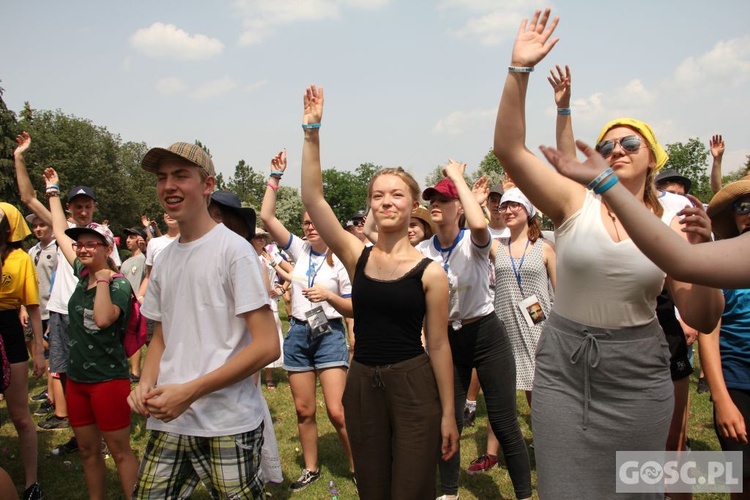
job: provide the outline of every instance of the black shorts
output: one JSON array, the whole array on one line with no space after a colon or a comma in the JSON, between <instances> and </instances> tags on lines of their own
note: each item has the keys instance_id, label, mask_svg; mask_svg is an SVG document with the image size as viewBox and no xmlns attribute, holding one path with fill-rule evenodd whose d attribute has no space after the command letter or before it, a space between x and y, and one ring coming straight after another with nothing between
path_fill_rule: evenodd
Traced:
<instances>
[{"instance_id":1,"label":"black shorts","mask_svg":"<svg viewBox=\"0 0 750 500\"><path fill-rule=\"evenodd\" d=\"M684 332L679 321L675 316L673 303L663 294L658 300L658 306L656 311L658 320L664 332L669 346L670 354L670 367L671 377L673 381L680 380L689 376L693 373L693 368L689 361L687 344Z\"/></svg>"},{"instance_id":2,"label":"black shorts","mask_svg":"<svg viewBox=\"0 0 750 500\"><path fill-rule=\"evenodd\" d=\"M25 340L24 330L19 318L19 309L0 310L0 333L2 337L7 358L10 364L28 362L29 356Z\"/></svg>"},{"instance_id":3,"label":"black shorts","mask_svg":"<svg viewBox=\"0 0 750 500\"><path fill-rule=\"evenodd\" d=\"M714 408L714 427L720 446L723 451L740 451L743 455L743 479L750 479L750 444L743 444L728 438L722 436L716 424L716 413ZM750 417L750 391L741 389L726 388L733 402L744 418L746 423Z\"/></svg>"}]
</instances>

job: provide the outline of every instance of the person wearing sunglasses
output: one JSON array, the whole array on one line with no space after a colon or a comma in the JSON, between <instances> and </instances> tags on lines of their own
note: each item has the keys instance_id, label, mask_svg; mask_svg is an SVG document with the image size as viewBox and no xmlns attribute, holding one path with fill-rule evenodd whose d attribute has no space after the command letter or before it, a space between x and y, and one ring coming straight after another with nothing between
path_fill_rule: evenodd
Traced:
<instances>
[{"instance_id":1,"label":"person wearing sunglasses","mask_svg":"<svg viewBox=\"0 0 750 500\"><path fill-rule=\"evenodd\" d=\"M119 270L111 257L115 244L113 235L107 227L93 222L83 227L69 228L59 196L60 192L58 175L54 169L46 168L44 174L56 240L65 259L73 268L78 281L68 303L70 344L66 388L69 421L77 440L90 498L105 498L106 467L101 451L102 437L115 461L123 491L127 497L131 494L136 481L138 464L129 442L131 412L127 400L130 390L130 372L128 360L121 342L121 333L126 324L133 296L131 285L124 276L115 277Z\"/></svg>"},{"instance_id":2,"label":"person wearing sunglasses","mask_svg":"<svg viewBox=\"0 0 750 500\"><path fill-rule=\"evenodd\" d=\"M674 275L664 273L639 251L604 193L619 185L645 211L658 216L665 231L673 231L676 238L681 236L679 219L660 205L652 180L669 158L646 123L625 117L604 125L597 141L596 154L588 147L587 156L595 155L600 161L597 175L588 177L588 189L552 171L525 146L526 124L525 101L529 80L535 68L559 40L551 37L559 21L547 9L523 20L514 44L497 117L493 149L504 168L528 199L552 220L556 227L557 285L555 301L538 344L533 388L532 419L540 499L611 498L616 490L616 450L664 450L673 411L673 386L670 378L668 345L655 315L656 298L666 283L684 320L700 331L711 331L716 324L723 308L723 298L719 290L680 282ZM686 221L690 226L689 239L701 243L709 237L705 220L697 216ZM575 163L574 158L554 150L565 162ZM653 498L663 498L663 492L652 494Z\"/></svg>"}]
</instances>

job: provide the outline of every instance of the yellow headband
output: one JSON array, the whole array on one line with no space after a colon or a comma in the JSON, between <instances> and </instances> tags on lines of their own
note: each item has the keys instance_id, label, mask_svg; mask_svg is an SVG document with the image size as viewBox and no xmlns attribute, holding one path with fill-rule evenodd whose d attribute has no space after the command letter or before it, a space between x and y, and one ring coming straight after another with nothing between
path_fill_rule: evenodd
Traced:
<instances>
[{"instance_id":1,"label":"yellow headband","mask_svg":"<svg viewBox=\"0 0 750 500\"><path fill-rule=\"evenodd\" d=\"M656 139L653 131L649 125L642 121L630 118L623 117L614 120L606 124L602 129L596 141L596 145L601 142L606 133L611 129L618 126L623 126L631 128L638 132L647 142L655 158L656 162L654 170L655 172L659 170L667 163L669 156Z\"/></svg>"},{"instance_id":2,"label":"yellow headband","mask_svg":"<svg viewBox=\"0 0 750 500\"><path fill-rule=\"evenodd\" d=\"M10 230L9 241L12 242L22 241L31 233L25 220L17 208L10 204L4 202L0 202L0 208L9 222Z\"/></svg>"}]
</instances>

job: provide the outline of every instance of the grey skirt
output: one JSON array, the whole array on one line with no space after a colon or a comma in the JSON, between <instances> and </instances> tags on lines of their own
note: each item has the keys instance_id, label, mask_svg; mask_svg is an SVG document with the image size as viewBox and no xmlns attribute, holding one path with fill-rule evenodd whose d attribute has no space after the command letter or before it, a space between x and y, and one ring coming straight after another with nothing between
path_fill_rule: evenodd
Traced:
<instances>
[{"instance_id":1,"label":"grey skirt","mask_svg":"<svg viewBox=\"0 0 750 500\"><path fill-rule=\"evenodd\" d=\"M665 337L656 319L644 326L615 329L591 327L561 317L553 311L547 321L537 347L532 404L532 422L538 480L537 485L540 499L554 499L663 498L663 495L616 495L616 451L664 450L673 411L674 398L669 366L670 354Z\"/></svg>"}]
</instances>

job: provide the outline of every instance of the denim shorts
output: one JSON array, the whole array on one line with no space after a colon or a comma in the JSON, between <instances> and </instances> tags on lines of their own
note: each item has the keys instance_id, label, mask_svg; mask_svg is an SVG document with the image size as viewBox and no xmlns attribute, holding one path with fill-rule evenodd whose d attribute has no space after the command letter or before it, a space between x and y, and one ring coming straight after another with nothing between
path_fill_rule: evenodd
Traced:
<instances>
[{"instance_id":1,"label":"denim shorts","mask_svg":"<svg viewBox=\"0 0 750 500\"><path fill-rule=\"evenodd\" d=\"M315 339L311 337L310 328L306 322L290 318L290 328L284 340L283 351L284 355L283 368L288 371L295 372L302 372L342 366L349 367L349 353L346 341L345 327L341 319L328 320L333 331Z\"/></svg>"}]
</instances>

